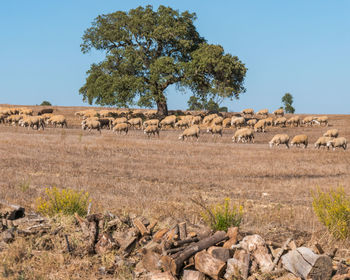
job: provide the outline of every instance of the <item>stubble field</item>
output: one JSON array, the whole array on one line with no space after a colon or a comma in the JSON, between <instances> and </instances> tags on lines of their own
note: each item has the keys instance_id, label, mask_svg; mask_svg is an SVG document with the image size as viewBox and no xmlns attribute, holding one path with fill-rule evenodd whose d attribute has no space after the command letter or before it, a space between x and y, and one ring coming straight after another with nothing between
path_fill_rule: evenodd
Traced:
<instances>
[{"instance_id":1,"label":"stubble field","mask_svg":"<svg viewBox=\"0 0 350 280\"><path fill-rule=\"evenodd\" d=\"M127 136L114 135L111 131L103 130L101 135L97 132L82 131L78 126L80 120L72 114L82 108L58 107L56 113L68 116L68 129L48 128L43 131L36 131L25 128L0 125L0 197L14 203L34 208L35 199L42 194L46 187L71 188L78 190L88 191L93 202L94 210L99 211L125 212L139 214L157 219L162 223L170 223L174 220L185 220L189 223L199 223L201 210L190 200L201 196L208 204L219 203L227 197L244 205L244 219L241 230L252 231L267 236L283 237L288 234L301 235L310 238L313 234L322 233L323 228L316 219L311 206L311 191L317 187L325 189L340 186L344 187L346 192L350 194L350 152L342 150L331 151L314 149L313 144L328 128L323 127L269 128L267 132L256 134L255 144L232 144L233 129L226 129L222 138L213 138L202 130L199 141L178 141L179 130L161 131L160 137L148 139L140 130L131 130ZM277 133L286 133L291 136L304 133L309 136L310 146L306 149L281 147L270 149L267 143ZM331 128L338 128L342 137L350 138L350 115L329 115Z\"/></svg>"}]
</instances>

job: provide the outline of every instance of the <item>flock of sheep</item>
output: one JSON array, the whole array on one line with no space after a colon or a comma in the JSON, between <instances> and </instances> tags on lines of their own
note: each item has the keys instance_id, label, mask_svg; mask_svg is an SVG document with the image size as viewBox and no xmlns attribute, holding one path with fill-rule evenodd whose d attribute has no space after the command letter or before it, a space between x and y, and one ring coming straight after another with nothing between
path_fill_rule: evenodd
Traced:
<instances>
[{"instance_id":1,"label":"flock of sheep","mask_svg":"<svg viewBox=\"0 0 350 280\"><path fill-rule=\"evenodd\" d=\"M159 137L160 130L169 128L185 130L180 134L179 139L184 140L190 138L194 138L199 139L201 128L205 127L207 132L216 135L222 136L225 128L233 127L237 129L232 138L233 143L254 143L254 133L265 132L269 126L282 127L289 126L293 127L304 126L312 126L316 125L328 126L328 116L317 117L309 116L302 119L298 116L294 116L288 119L284 115L284 109L279 109L273 112L273 116L269 116L268 109L261 110L254 114L254 109L245 109L241 113L233 116L213 114L206 114L202 112L179 116L173 115L168 116L160 120L157 118L154 110L123 110L102 110L98 112L94 110L88 110L76 112L75 116L82 118L81 127L84 130L98 130L101 134L101 129L105 128L119 134L127 134L130 128L141 129L149 137L157 135ZM53 115L53 109L41 109L35 117L32 109L24 108L0 108L0 123L4 123L10 125L17 125L38 130L43 129L47 125L51 125L54 127L67 127L67 121L64 115ZM338 137L340 132L336 129L331 129L318 139L315 144L315 148L319 148L323 146L328 148L342 148L347 149L347 140L343 137ZM290 142L290 137L286 134L276 134L269 143L269 147L278 146L282 144L289 148L289 146L304 146L305 149L308 145L308 135L296 135Z\"/></svg>"}]
</instances>

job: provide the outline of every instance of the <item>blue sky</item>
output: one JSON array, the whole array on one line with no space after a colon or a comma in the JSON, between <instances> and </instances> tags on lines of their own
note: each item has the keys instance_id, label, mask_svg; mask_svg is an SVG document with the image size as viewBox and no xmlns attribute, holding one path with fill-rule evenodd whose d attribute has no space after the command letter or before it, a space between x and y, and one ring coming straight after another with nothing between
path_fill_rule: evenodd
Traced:
<instances>
[{"instance_id":1,"label":"blue sky","mask_svg":"<svg viewBox=\"0 0 350 280\"><path fill-rule=\"evenodd\" d=\"M200 0L155 1L117 0L62 0L58 1L36 0L2 1L0 12L0 103L31 105L39 104L45 99L56 105L74 106L84 105L78 91L84 83L87 71L91 63L100 61L103 57L101 53L93 52L83 55L80 50L81 37L96 16L118 10L127 11L138 6L150 4L156 8L161 4L183 11L196 12L198 18L195 23L200 34L206 38L209 43L222 45L226 52L236 55L245 63L248 70L245 81L246 93L238 100L228 101L224 103L232 111L238 111L248 107L258 110L264 108L272 110L280 106L282 94L289 92L294 96L296 113L350 113L349 80L350 52L350 0L327 1L323 0L291 0L287 1L275 0L218 1ZM168 104L170 109L186 109L189 95L177 92L173 89L168 89Z\"/></svg>"}]
</instances>

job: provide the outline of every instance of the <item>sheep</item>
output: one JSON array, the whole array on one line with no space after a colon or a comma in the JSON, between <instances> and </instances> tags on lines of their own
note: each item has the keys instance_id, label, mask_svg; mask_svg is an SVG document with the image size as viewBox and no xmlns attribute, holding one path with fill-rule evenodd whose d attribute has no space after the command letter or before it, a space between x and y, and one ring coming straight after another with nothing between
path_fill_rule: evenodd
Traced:
<instances>
[{"instance_id":1,"label":"sheep","mask_svg":"<svg viewBox=\"0 0 350 280\"><path fill-rule=\"evenodd\" d=\"M105 127L109 128L107 129L112 129L112 124L114 119L112 118L98 118L97 120L99 121L101 125L101 129L103 129Z\"/></svg>"},{"instance_id":2,"label":"sheep","mask_svg":"<svg viewBox=\"0 0 350 280\"><path fill-rule=\"evenodd\" d=\"M53 109L51 108L47 108L45 109L41 109L38 113L37 115L39 116L45 114L52 114L53 113Z\"/></svg>"},{"instance_id":3,"label":"sheep","mask_svg":"<svg viewBox=\"0 0 350 280\"><path fill-rule=\"evenodd\" d=\"M120 123L116 125L113 128L113 132L119 132L120 135L122 132L126 132L125 133L126 136L128 132L129 127L128 129L128 124L126 123Z\"/></svg>"},{"instance_id":4,"label":"sheep","mask_svg":"<svg viewBox=\"0 0 350 280\"><path fill-rule=\"evenodd\" d=\"M223 119L222 117L218 116L219 117L215 117L211 122L211 125L222 125Z\"/></svg>"},{"instance_id":5,"label":"sheep","mask_svg":"<svg viewBox=\"0 0 350 280\"><path fill-rule=\"evenodd\" d=\"M148 125L144 130L144 135L145 133L148 137L149 139L152 134L153 134L155 137L156 133L159 139L159 129L158 125Z\"/></svg>"},{"instance_id":6,"label":"sheep","mask_svg":"<svg viewBox=\"0 0 350 280\"><path fill-rule=\"evenodd\" d=\"M151 120L147 120L143 123L143 127L146 128L146 127L150 126L150 125L159 127L159 120L157 119L149 119Z\"/></svg>"},{"instance_id":7,"label":"sheep","mask_svg":"<svg viewBox=\"0 0 350 280\"><path fill-rule=\"evenodd\" d=\"M142 118L138 117L137 118L133 118L129 120L128 121L128 122L131 127L138 128L140 129L142 126Z\"/></svg>"},{"instance_id":8,"label":"sheep","mask_svg":"<svg viewBox=\"0 0 350 280\"><path fill-rule=\"evenodd\" d=\"M5 115L1 113L0 114L0 124L3 123L5 123L6 115Z\"/></svg>"},{"instance_id":9,"label":"sheep","mask_svg":"<svg viewBox=\"0 0 350 280\"><path fill-rule=\"evenodd\" d=\"M103 118L112 117L112 111L108 110L102 110L98 112L99 116Z\"/></svg>"},{"instance_id":10,"label":"sheep","mask_svg":"<svg viewBox=\"0 0 350 280\"><path fill-rule=\"evenodd\" d=\"M165 127L169 126L173 128L175 127L176 117L175 115L171 115L166 117L160 122L160 126L165 128Z\"/></svg>"},{"instance_id":11,"label":"sheep","mask_svg":"<svg viewBox=\"0 0 350 280\"><path fill-rule=\"evenodd\" d=\"M304 145L304 149L306 149L308 145L308 136L303 134L302 135L298 135L294 136L294 137L291 142L291 146L295 146L300 147L301 143L302 144Z\"/></svg>"},{"instance_id":12,"label":"sheep","mask_svg":"<svg viewBox=\"0 0 350 280\"><path fill-rule=\"evenodd\" d=\"M304 118L302 122L303 125L308 126L312 126L313 122L314 122L315 118L314 116L308 116Z\"/></svg>"},{"instance_id":13,"label":"sheep","mask_svg":"<svg viewBox=\"0 0 350 280\"><path fill-rule=\"evenodd\" d=\"M193 124L191 125L199 125L202 120L201 116L194 116L191 123Z\"/></svg>"},{"instance_id":14,"label":"sheep","mask_svg":"<svg viewBox=\"0 0 350 280\"><path fill-rule=\"evenodd\" d=\"M327 142L327 148L330 149L328 148L332 147L334 151L335 149L335 148L339 147L344 149L345 151L347 147L347 141L345 137L338 137L340 138L335 138Z\"/></svg>"},{"instance_id":15,"label":"sheep","mask_svg":"<svg viewBox=\"0 0 350 280\"><path fill-rule=\"evenodd\" d=\"M28 130L30 126L32 129L36 129L39 130L40 128L41 127L44 131L44 123L43 119L39 116L27 116L25 117L24 117L18 122L20 126L27 127L28 127Z\"/></svg>"},{"instance_id":16,"label":"sheep","mask_svg":"<svg viewBox=\"0 0 350 280\"><path fill-rule=\"evenodd\" d=\"M285 117L281 117L277 118L274 122L274 126L278 126L280 125L281 127L285 127L287 120Z\"/></svg>"},{"instance_id":17,"label":"sheep","mask_svg":"<svg viewBox=\"0 0 350 280\"><path fill-rule=\"evenodd\" d=\"M285 144L288 149L289 149L289 145L288 145L290 138L287 134L276 134L269 143L270 148L272 148L275 144L275 146L279 146L281 144Z\"/></svg>"},{"instance_id":18,"label":"sheep","mask_svg":"<svg viewBox=\"0 0 350 280\"><path fill-rule=\"evenodd\" d=\"M116 118L113 122L113 126L114 126L121 123L127 123L127 118L125 117L119 117L121 118Z\"/></svg>"},{"instance_id":19,"label":"sheep","mask_svg":"<svg viewBox=\"0 0 350 280\"><path fill-rule=\"evenodd\" d=\"M99 121L94 119L87 119L84 125L82 125L82 129L84 130L88 128L90 133L92 129L95 129L100 132L101 135L101 125Z\"/></svg>"},{"instance_id":20,"label":"sheep","mask_svg":"<svg viewBox=\"0 0 350 280\"><path fill-rule=\"evenodd\" d=\"M254 110L249 108L250 109L245 109L241 111L243 112L240 112L244 115L242 116L253 116L254 114Z\"/></svg>"},{"instance_id":21,"label":"sheep","mask_svg":"<svg viewBox=\"0 0 350 280\"><path fill-rule=\"evenodd\" d=\"M8 116L5 120L5 122L10 124L15 125L19 123L19 121L24 117L21 115L12 115Z\"/></svg>"},{"instance_id":22,"label":"sheep","mask_svg":"<svg viewBox=\"0 0 350 280\"><path fill-rule=\"evenodd\" d=\"M322 117L318 117L313 121L316 123L321 126L323 124L326 126L328 126L328 117L326 116L320 116Z\"/></svg>"},{"instance_id":23,"label":"sheep","mask_svg":"<svg viewBox=\"0 0 350 280\"><path fill-rule=\"evenodd\" d=\"M181 135L180 135L178 139L184 141L186 137L187 140L190 137L196 137L198 142L200 131L199 126L195 125L194 125L189 128L185 129Z\"/></svg>"},{"instance_id":24,"label":"sheep","mask_svg":"<svg viewBox=\"0 0 350 280\"><path fill-rule=\"evenodd\" d=\"M258 116L267 117L269 112L268 113L268 109L261 109L263 110L259 110L256 114Z\"/></svg>"},{"instance_id":25,"label":"sheep","mask_svg":"<svg viewBox=\"0 0 350 280\"><path fill-rule=\"evenodd\" d=\"M247 142L251 142L251 140L254 144L254 133L252 129L244 128L237 130L232 138L232 140L235 144L235 142L240 143L238 142L242 141L242 143Z\"/></svg>"},{"instance_id":26,"label":"sheep","mask_svg":"<svg viewBox=\"0 0 350 280\"><path fill-rule=\"evenodd\" d=\"M223 131L223 127L219 125L215 125L215 124L207 128L207 133L209 133L209 131L212 135L213 137L215 134L219 134L222 138Z\"/></svg>"},{"instance_id":27,"label":"sheep","mask_svg":"<svg viewBox=\"0 0 350 280\"><path fill-rule=\"evenodd\" d=\"M21 115L25 115L32 116L33 114L33 110L31 109L22 109L19 114Z\"/></svg>"},{"instance_id":28,"label":"sheep","mask_svg":"<svg viewBox=\"0 0 350 280\"><path fill-rule=\"evenodd\" d=\"M216 114L211 114L209 115L205 117L204 116L203 123L205 125L207 125L215 118L219 116Z\"/></svg>"},{"instance_id":29,"label":"sheep","mask_svg":"<svg viewBox=\"0 0 350 280\"><path fill-rule=\"evenodd\" d=\"M294 127L295 125L296 127L300 126L300 121L301 121L299 116L293 116L295 117L290 117L292 118L288 119L286 123L289 125Z\"/></svg>"},{"instance_id":30,"label":"sheep","mask_svg":"<svg viewBox=\"0 0 350 280\"><path fill-rule=\"evenodd\" d=\"M338 129L331 129L329 130L322 135L325 137L330 137L337 138L339 134L339 133Z\"/></svg>"},{"instance_id":31,"label":"sheep","mask_svg":"<svg viewBox=\"0 0 350 280\"><path fill-rule=\"evenodd\" d=\"M284 116L284 110L281 108L276 110L272 113L277 117L281 117Z\"/></svg>"},{"instance_id":32,"label":"sheep","mask_svg":"<svg viewBox=\"0 0 350 280\"><path fill-rule=\"evenodd\" d=\"M189 126L189 121L185 119L181 119L183 120L179 120L176 124L175 122L175 127L179 127L180 129L184 128L188 128Z\"/></svg>"},{"instance_id":33,"label":"sheep","mask_svg":"<svg viewBox=\"0 0 350 280\"><path fill-rule=\"evenodd\" d=\"M265 119L266 125L267 126L272 126L274 122L274 119L271 117L269 117Z\"/></svg>"},{"instance_id":34,"label":"sheep","mask_svg":"<svg viewBox=\"0 0 350 280\"><path fill-rule=\"evenodd\" d=\"M317 141L316 141L314 145L315 149L317 148L318 149L322 146L326 147L328 142L332 140L333 139L332 137L328 137L322 136L323 137L319 137Z\"/></svg>"},{"instance_id":35,"label":"sheep","mask_svg":"<svg viewBox=\"0 0 350 280\"><path fill-rule=\"evenodd\" d=\"M50 122L54 127L61 126L63 129L64 125L67 129L67 123L66 118L62 115L54 115L46 121L48 125Z\"/></svg>"},{"instance_id":36,"label":"sheep","mask_svg":"<svg viewBox=\"0 0 350 280\"><path fill-rule=\"evenodd\" d=\"M83 119L85 119L93 117L98 117L98 113L94 110L85 110L87 111L83 111Z\"/></svg>"},{"instance_id":37,"label":"sheep","mask_svg":"<svg viewBox=\"0 0 350 280\"><path fill-rule=\"evenodd\" d=\"M266 123L265 119L262 119L258 121L254 126L254 131L257 132L265 132Z\"/></svg>"},{"instance_id":38,"label":"sheep","mask_svg":"<svg viewBox=\"0 0 350 280\"><path fill-rule=\"evenodd\" d=\"M240 128L245 125L245 119L242 117L232 117L231 122L231 126L234 127L238 127Z\"/></svg>"},{"instance_id":39,"label":"sheep","mask_svg":"<svg viewBox=\"0 0 350 280\"><path fill-rule=\"evenodd\" d=\"M250 128L254 128L254 125L258 122L257 119L251 119L247 121L247 126L252 127Z\"/></svg>"}]
</instances>

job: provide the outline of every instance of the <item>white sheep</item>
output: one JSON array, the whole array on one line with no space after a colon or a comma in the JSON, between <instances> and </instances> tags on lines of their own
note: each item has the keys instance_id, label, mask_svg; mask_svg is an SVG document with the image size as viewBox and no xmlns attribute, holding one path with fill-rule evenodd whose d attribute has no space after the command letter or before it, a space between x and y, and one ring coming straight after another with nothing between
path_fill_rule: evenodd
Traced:
<instances>
[{"instance_id":1,"label":"white sheep","mask_svg":"<svg viewBox=\"0 0 350 280\"><path fill-rule=\"evenodd\" d=\"M290 117L292 118L288 119L286 123L291 126L296 126L296 127L300 126L300 123L301 121L299 116L293 116L295 117Z\"/></svg>"},{"instance_id":2,"label":"white sheep","mask_svg":"<svg viewBox=\"0 0 350 280\"><path fill-rule=\"evenodd\" d=\"M148 125L144 130L144 135L145 133L148 137L148 138L153 134L155 137L156 133L159 138L159 127L155 125Z\"/></svg>"},{"instance_id":3,"label":"white sheep","mask_svg":"<svg viewBox=\"0 0 350 280\"><path fill-rule=\"evenodd\" d=\"M91 130L95 129L100 132L101 135L101 125L99 121L97 120L92 119L88 119L82 127L83 130L88 129L90 133L91 131Z\"/></svg>"},{"instance_id":4,"label":"white sheep","mask_svg":"<svg viewBox=\"0 0 350 280\"><path fill-rule=\"evenodd\" d=\"M276 110L272 113L277 117L281 117L284 116L284 110L281 108Z\"/></svg>"},{"instance_id":5,"label":"white sheep","mask_svg":"<svg viewBox=\"0 0 350 280\"><path fill-rule=\"evenodd\" d=\"M269 143L270 148L272 148L275 144L275 146L279 146L281 144L285 144L288 149L289 149L289 145L288 145L290 138L287 134L276 134Z\"/></svg>"},{"instance_id":6,"label":"white sheep","mask_svg":"<svg viewBox=\"0 0 350 280\"><path fill-rule=\"evenodd\" d=\"M126 123L120 123L116 125L113 128L113 132L115 132L121 134L122 134L123 131L125 134L126 136L128 132L128 124Z\"/></svg>"},{"instance_id":7,"label":"white sheep","mask_svg":"<svg viewBox=\"0 0 350 280\"><path fill-rule=\"evenodd\" d=\"M209 115L204 117L203 122L204 125L208 125L212 120L218 116L217 114L211 114Z\"/></svg>"},{"instance_id":8,"label":"white sheep","mask_svg":"<svg viewBox=\"0 0 350 280\"><path fill-rule=\"evenodd\" d=\"M213 137L216 134L220 135L222 138L223 132L223 127L219 125L213 125L207 128L207 133L211 133Z\"/></svg>"},{"instance_id":9,"label":"white sheep","mask_svg":"<svg viewBox=\"0 0 350 280\"><path fill-rule=\"evenodd\" d=\"M303 144L305 149L307 148L308 144L308 136L303 134L299 135L294 136L294 137L291 142L291 146L295 146L300 147L301 144Z\"/></svg>"},{"instance_id":10,"label":"white sheep","mask_svg":"<svg viewBox=\"0 0 350 280\"><path fill-rule=\"evenodd\" d=\"M241 113L245 116L253 116L254 114L254 110L250 108L242 110L242 112Z\"/></svg>"},{"instance_id":11,"label":"white sheep","mask_svg":"<svg viewBox=\"0 0 350 280\"><path fill-rule=\"evenodd\" d=\"M314 116L308 116L304 118L302 122L302 124L304 124L306 126L312 126L314 122L315 118Z\"/></svg>"},{"instance_id":12,"label":"white sheep","mask_svg":"<svg viewBox=\"0 0 350 280\"><path fill-rule=\"evenodd\" d=\"M338 137L339 133L338 129L331 129L329 130L322 135L326 137L331 137L335 138Z\"/></svg>"},{"instance_id":13,"label":"white sheep","mask_svg":"<svg viewBox=\"0 0 350 280\"><path fill-rule=\"evenodd\" d=\"M250 119L246 122L248 127L254 128L255 124L259 121L256 119Z\"/></svg>"},{"instance_id":14,"label":"white sheep","mask_svg":"<svg viewBox=\"0 0 350 280\"><path fill-rule=\"evenodd\" d=\"M226 128L230 126L231 124L231 118L225 118L222 123L223 128Z\"/></svg>"},{"instance_id":15,"label":"white sheep","mask_svg":"<svg viewBox=\"0 0 350 280\"><path fill-rule=\"evenodd\" d=\"M149 119L151 120L147 120L143 123L143 127L146 128L146 127L150 126L150 125L159 127L159 120L157 119Z\"/></svg>"},{"instance_id":16,"label":"white sheep","mask_svg":"<svg viewBox=\"0 0 350 280\"><path fill-rule=\"evenodd\" d=\"M285 117L281 117L277 118L274 122L274 126L278 126L285 127L287 120Z\"/></svg>"},{"instance_id":17,"label":"white sheep","mask_svg":"<svg viewBox=\"0 0 350 280\"><path fill-rule=\"evenodd\" d=\"M181 135L180 135L178 139L184 141L184 140L189 138L190 137L194 138L195 137L196 137L198 142L200 131L199 126L195 125L194 125L189 128L185 129Z\"/></svg>"},{"instance_id":18,"label":"white sheep","mask_svg":"<svg viewBox=\"0 0 350 280\"><path fill-rule=\"evenodd\" d=\"M315 142L314 147L318 149L322 146L326 147L328 142L332 140L333 139L332 137L328 137L322 136L323 137L319 137L317 141Z\"/></svg>"},{"instance_id":19,"label":"white sheep","mask_svg":"<svg viewBox=\"0 0 350 280\"><path fill-rule=\"evenodd\" d=\"M265 132L266 123L265 119L262 119L258 121L254 126L254 131L257 132Z\"/></svg>"},{"instance_id":20,"label":"white sheep","mask_svg":"<svg viewBox=\"0 0 350 280\"><path fill-rule=\"evenodd\" d=\"M328 126L328 117L326 116L320 116L322 117L318 117L313 121L316 123L321 126L323 124L326 126Z\"/></svg>"},{"instance_id":21,"label":"white sheep","mask_svg":"<svg viewBox=\"0 0 350 280\"><path fill-rule=\"evenodd\" d=\"M175 127L176 120L176 116L174 115L170 116L168 116L163 119L160 123L160 126L165 128L169 126L173 128Z\"/></svg>"},{"instance_id":22,"label":"white sheep","mask_svg":"<svg viewBox=\"0 0 350 280\"><path fill-rule=\"evenodd\" d=\"M239 128L245 125L245 118L243 117L232 117L231 122L231 126L234 127L239 127Z\"/></svg>"},{"instance_id":23,"label":"white sheep","mask_svg":"<svg viewBox=\"0 0 350 280\"><path fill-rule=\"evenodd\" d=\"M140 129L142 126L142 118L138 117L137 118L133 118L127 121L131 127L138 128Z\"/></svg>"},{"instance_id":24,"label":"white sheep","mask_svg":"<svg viewBox=\"0 0 350 280\"><path fill-rule=\"evenodd\" d=\"M340 138L335 138L331 140L327 143L327 148L330 149L328 148L332 147L334 151L337 147L342 148L345 150L346 150L347 146L347 141L345 137L338 137Z\"/></svg>"},{"instance_id":25,"label":"white sheep","mask_svg":"<svg viewBox=\"0 0 350 280\"><path fill-rule=\"evenodd\" d=\"M258 116L267 117L269 112L268 109L263 109L259 110L256 114Z\"/></svg>"},{"instance_id":26,"label":"white sheep","mask_svg":"<svg viewBox=\"0 0 350 280\"><path fill-rule=\"evenodd\" d=\"M235 144L235 142L240 143L238 142L242 141L242 143L247 142L253 142L254 144L254 133L252 129L246 128L242 128L237 130L232 138L232 140Z\"/></svg>"}]
</instances>

